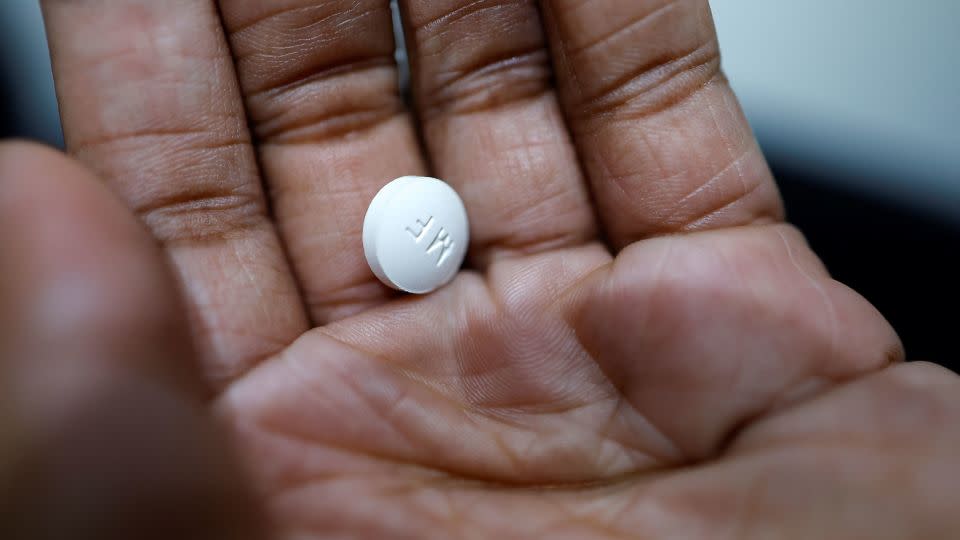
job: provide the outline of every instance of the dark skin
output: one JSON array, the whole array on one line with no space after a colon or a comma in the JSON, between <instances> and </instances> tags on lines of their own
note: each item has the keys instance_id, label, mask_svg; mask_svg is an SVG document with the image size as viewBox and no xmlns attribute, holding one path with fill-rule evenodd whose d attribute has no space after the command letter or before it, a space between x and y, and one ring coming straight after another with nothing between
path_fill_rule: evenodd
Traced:
<instances>
[{"instance_id":1,"label":"dark skin","mask_svg":"<svg viewBox=\"0 0 960 540\"><path fill-rule=\"evenodd\" d=\"M398 95L388 2L321 0L44 0L44 8L70 158L22 143L0 146L0 403L0 507L16 509L0 517L3 538L890 538L956 538L960 524L951 499L960 483L960 380L932 364L905 364L897 334L867 301L831 278L797 231L784 223L778 191L720 68L709 7L700 0L401 1L414 80L411 110ZM378 283L364 262L359 234L367 204L380 186L403 174L434 174L452 183L465 199L473 233L467 266L449 286L424 297L399 296Z\"/></svg>"}]
</instances>

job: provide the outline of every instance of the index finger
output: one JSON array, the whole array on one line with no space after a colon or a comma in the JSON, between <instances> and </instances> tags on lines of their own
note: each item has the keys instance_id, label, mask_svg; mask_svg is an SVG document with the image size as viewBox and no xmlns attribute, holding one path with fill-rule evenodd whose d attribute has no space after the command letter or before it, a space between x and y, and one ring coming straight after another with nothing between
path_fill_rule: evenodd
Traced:
<instances>
[{"instance_id":1,"label":"index finger","mask_svg":"<svg viewBox=\"0 0 960 540\"><path fill-rule=\"evenodd\" d=\"M95 171L143 221L166 250L181 283L204 368L213 386L220 388L295 339L308 326L301 298L267 207L231 57L213 2L182 0L158 2L149 0L42 0L68 151Z\"/></svg>"}]
</instances>

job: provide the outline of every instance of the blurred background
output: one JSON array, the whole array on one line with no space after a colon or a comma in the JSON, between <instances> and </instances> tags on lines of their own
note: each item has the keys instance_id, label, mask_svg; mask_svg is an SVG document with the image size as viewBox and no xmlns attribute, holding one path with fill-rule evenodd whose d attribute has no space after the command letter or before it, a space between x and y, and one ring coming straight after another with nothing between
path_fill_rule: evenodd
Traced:
<instances>
[{"instance_id":1,"label":"blurred background","mask_svg":"<svg viewBox=\"0 0 960 540\"><path fill-rule=\"evenodd\" d=\"M904 339L910 359L934 360L958 371L960 359L950 341L960 319L956 314L960 303L960 110L960 1L954 0L803 0L712 0L727 74L741 99L782 188L791 221L804 231L835 277L866 295L892 322ZM0 0L0 137L26 137L61 146L62 142L50 67L37 0Z\"/></svg>"}]
</instances>

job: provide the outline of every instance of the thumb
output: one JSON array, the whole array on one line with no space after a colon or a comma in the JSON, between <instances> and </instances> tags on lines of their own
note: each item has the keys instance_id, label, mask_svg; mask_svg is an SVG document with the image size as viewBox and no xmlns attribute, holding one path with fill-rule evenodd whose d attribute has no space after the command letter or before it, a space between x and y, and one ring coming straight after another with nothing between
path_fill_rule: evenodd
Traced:
<instances>
[{"instance_id":1,"label":"thumb","mask_svg":"<svg viewBox=\"0 0 960 540\"><path fill-rule=\"evenodd\" d=\"M224 444L206 409L176 289L156 246L135 220L89 172L56 151L19 143L0 145L0 509L0 539L252 538L258 536L250 501Z\"/></svg>"}]
</instances>

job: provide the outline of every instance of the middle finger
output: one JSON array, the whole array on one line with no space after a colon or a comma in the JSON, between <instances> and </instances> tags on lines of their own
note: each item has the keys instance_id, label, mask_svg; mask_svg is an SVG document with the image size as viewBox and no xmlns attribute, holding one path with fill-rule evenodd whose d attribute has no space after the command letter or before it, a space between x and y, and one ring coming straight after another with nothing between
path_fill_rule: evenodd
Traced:
<instances>
[{"instance_id":1,"label":"middle finger","mask_svg":"<svg viewBox=\"0 0 960 540\"><path fill-rule=\"evenodd\" d=\"M255 136L259 139L259 151L265 179L270 188L277 222L315 324L325 324L381 303L389 297L390 291L377 281L364 259L361 238L362 222L366 208L376 191L394 177L426 173L414 127L399 95L390 0L220 0L221 9Z\"/></svg>"}]
</instances>

